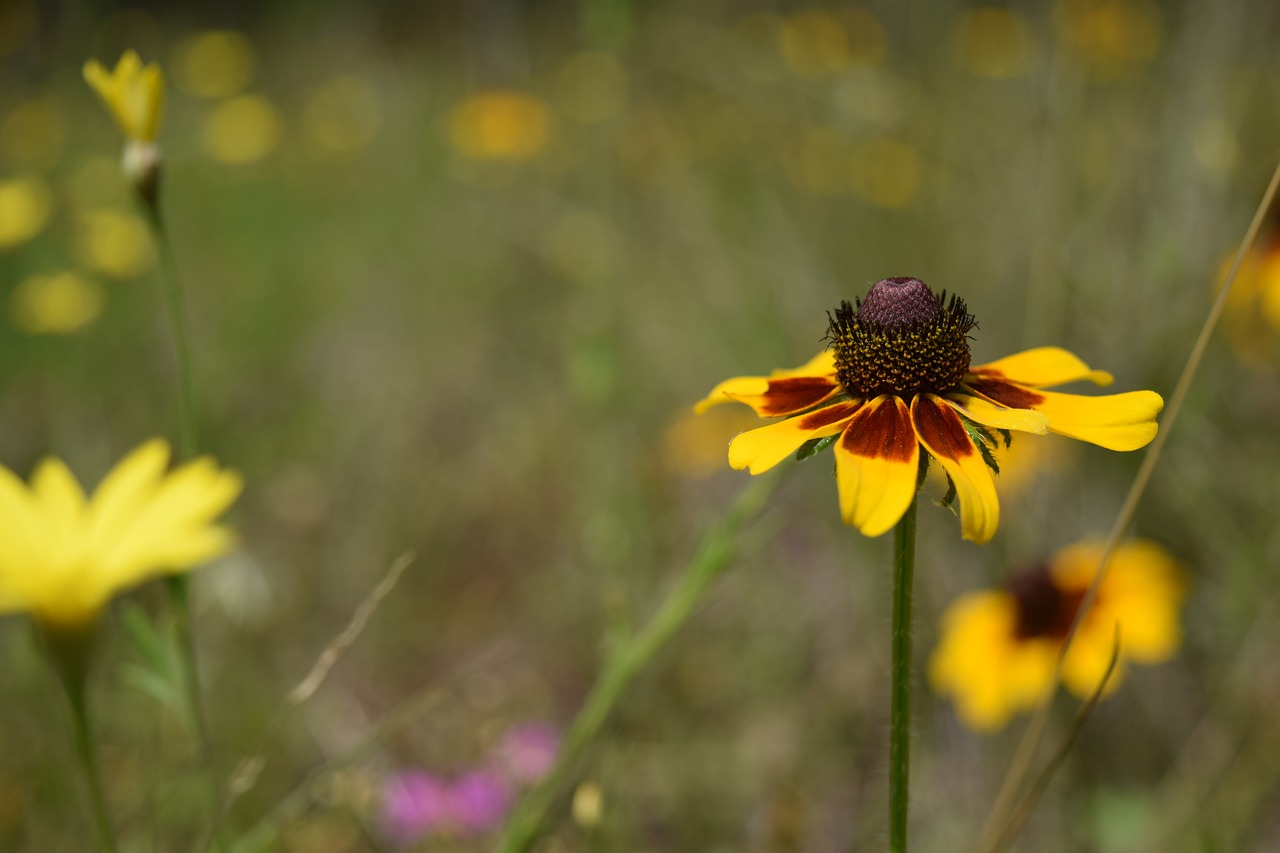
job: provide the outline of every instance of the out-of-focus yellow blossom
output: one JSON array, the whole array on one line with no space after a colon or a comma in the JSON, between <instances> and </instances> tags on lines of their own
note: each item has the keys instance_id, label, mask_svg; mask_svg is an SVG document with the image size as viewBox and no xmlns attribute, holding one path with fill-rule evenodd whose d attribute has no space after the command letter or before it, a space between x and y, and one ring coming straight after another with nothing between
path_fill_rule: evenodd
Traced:
<instances>
[{"instance_id":1,"label":"out-of-focus yellow blossom","mask_svg":"<svg viewBox=\"0 0 1280 853\"><path fill-rule=\"evenodd\" d=\"M1151 61L1158 51L1163 35L1164 23L1159 7L1151 0L1058 0L1054 16L1060 37L1094 77L1103 80L1115 80L1129 75Z\"/></svg>"},{"instance_id":2,"label":"out-of-focus yellow blossom","mask_svg":"<svg viewBox=\"0 0 1280 853\"><path fill-rule=\"evenodd\" d=\"M37 275L26 279L15 288L10 296L10 316L15 327L28 334L69 334L79 330L97 318L101 312L105 299L102 290L96 283L73 272L64 272L55 274Z\"/></svg>"},{"instance_id":3,"label":"out-of-focus yellow blossom","mask_svg":"<svg viewBox=\"0 0 1280 853\"><path fill-rule=\"evenodd\" d=\"M0 182L0 250L24 243L40 232L47 224L53 205L53 194L44 182L35 177L24 177Z\"/></svg>"},{"instance_id":4,"label":"out-of-focus yellow blossom","mask_svg":"<svg viewBox=\"0 0 1280 853\"><path fill-rule=\"evenodd\" d=\"M1074 444L1053 436L1047 436L1040 440L1013 440L1007 447L1000 441L993 450L993 456L1000 468L1000 475L995 478L997 491L1005 503L1012 503L1042 476L1062 468L1075 450Z\"/></svg>"},{"instance_id":5,"label":"out-of-focus yellow blossom","mask_svg":"<svg viewBox=\"0 0 1280 853\"><path fill-rule=\"evenodd\" d=\"M580 826L588 828L598 825L603 816L604 800L602 791L599 785L589 780L580 784L575 790L572 800L571 809L574 820Z\"/></svg>"},{"instance_id":6,"label":"out-of-focus yellow blossom","mask_svg":"<svg viewBox=\"0 0 1280 853\"><path fill-rule=\"evenodd\" d=\"M527 161L538 155L548 144L551 131L551 117L547 106L539 99L527 93L509 90L489 90L469 96L454 109L451 124L451 139L458 152L469 158L481 160Z\"/></svg>"},{"instance_id":7,"label":"out-of-focus yellow blossom","mask_svg":"<svg viewBox=\"0 0 1280 853\"><path fill-rule=\"evenodd\" d=\"M603 51L589 51L570 57L556 72L556 100L561 111L576 121L586 124L604 121L618 116L627 104L627 75L624 67L614 54Z\"/></svg>"},{"instance_id":8,"label":"out-of-focus yellow blossom","mask_svg":"<svg viewBox=\"0 0 1280 853\"><path fill-rule=\"evenodd\" d=\"M199 97L212 99L229 97L240 93L253 78L256 62L254 51L248 40L240 33L228 30L203 32L179 43L173 55L173 67L178 86Z\"/></svg>"},{"instance_id":9,"label":"out-of-focus yellow blossom","mask_svg":"<svg viewBox=\"0 0 1280 853\"><path fill-rule=\"evenodd\" d=\"M282 134L282 123L279 112L271 101L260 95L242 95L216 105L204 119L203 142L206 152L216 161L227 164L240 165L257 162L273 152L279 144Z\"/></svg>"},{"instance_id":10,"label":"out-of-focus yellow blossom","mask_svg":"<svg viewBox=\"0 0 1280 853\"><path fill-rule=\"evenodd\" d=\"M152 439L132 452L107 475L90 499L62 460L50 458L38 464L29 485L0 465L0 612L28 612L48 632L82 633L114 595L154 577L187 572L229 550L233 540L230 530L214 522L237 498L243 485L239 475L221 468L209 457L199 458L168 472L169 446L161 439Z\"/></svg>"},{"instance_id":11,"label":"out-of-focus yellow blossom","mask_svg":"<svg viewBox=\"0 0 1280 853\"><path fill-rule=\"evenodd\" d=\"M911 145L897 138L882 136L863 142L853 154L850 177L853 192L881 208L901 209L909 206L914 200L919 189L921 168L919 155Z\"/></svg>"},{"instance_id":12,"label":"out-of-focus yellow blossom","mask_svg":"<svg viewBox=\"0 0 1280 853\"><path fill-rule=\"evenodd\" d=\"M1036 54L1036 43L1030 27L1022 15L1010 9L988 6L968 9L962 12L957 19L953 42L955 56L959 66L976 75L996 79L1010 79L1026 75L1034 65Z\"/></svg>"},{"instance_id":13,"label":"out-of-focus yellow blossom","mask_svg":"<svg viewBox=\"0 0 1280 853\"><path fill-rule=\"evenodd\" d=\"M1052 677L1061 645L1096 571L1102 552L1102 542L1088 541L1068 547L1055 554L1047 568L1037 568L1015 576L1003 589L966 594L955 601L942 616L942 637L929 662L929 677L934 690L953 699L959 719L973 729L987 731L1001 728L1013 715L1033 708L1053 688ZM1090 696L1102 682L1118 638L1117 664L1106 687L1107 693L1120 686L1129 663L1154 664L1170 660L1181 642L1180 609L1184 596L1183 571L1158 543L1135 539L1117 548L1099 588L1095 604L1081 624L1064 662L1063 684L1078 697Z\"/></svg>"},{"instance_id":14,"label":"out-of-focus yellow blossom","mask_svg":"<svg viewBox=\"0 0 1280 853\"><path fill-rule=\"evenodd\" d=\"M149 268L155 259L150 231L145 222L134 214L118 210L104 209L88 212L82 217L78 243L79 252L84 263L95 272L118 279L134 278Z\"/></svg>"},{"instance_id":15,"label":"out-of-focus yellow blossom","mask_svg":"<svg viewBox=\"0 0 1280 853\"><path fill-rule=\"evenodd\" d=\"M1247 363L1263 366L1274 362L1280 353L1280 236L1273 234L1260 240L1242 263L1224 312L1229 341L1237 356ZM1224 258L1220 267L1215 290L1221 289L1234 261L1234 253Z\"/></svg>"},{"instance_id":16,"label":"out-of-focus yellow blossom","mask_svg":"<svg viewBox=\"0 0 1280 853\"><path fill-rule=\"evenodd\" d=\"M381 122L382 111L378 92L368 80L357 76L343 75L331 79L312 92L304 108L302 123L306 137L313 147L324 153L347 153L363 149L375 138Z\"/></svg>"},{"instance_id":17,"label":"out-of-focus yellow blossom","mask_svg":"<svg viewBox=\"0 0 1280 853\"><path fill-rule=\"evenodd\" d=\"M847 159L848 155L846 143L834 131L819 127L811 127L802 131L787 142L781 155L785 174L796 188L814 195L838 195L846 191L848 184Z\"/></svg>"},{"instance_id":18,"label":"out-of-focus yellow blossom","mask_svg":"<svg viewBox=\"0 0 1280 853\"><path fill-rule=\"evenodd\" d=\"M83 70L85 80L97 93L127 139L138 143L153 143L157 134L164 104L165 90L163 73L158 64L152 63L144 66L136 51L128 50L122 56L113 70L109 72L96 60L87 61Z\"/></svg>"},{"instance_id":19,"label":"out-of-focus yellow blossom","mask_svg":"<svg viewBox=\"0 0 1280 853\"><path fill-rule=\"evenodd\" d=\"M853 6L840 9L808 9L788 16L779 27L779 45L785 61L794 74L807 78L819 78L854 67L876 66L884 61L887 42L883 28L873 14L859 7Z\"/></svg>"},{"instance_id":20,"label":"out-of-focus yellow blossom","mask_svg":"<svg viewBox=\"0 0 1280 853\"><path fill-rule=\"evenodd\" d=\"M671 424L663 435L662 456L666 468L673 474L696 479L708 477L724 469L725 450L734 436L758 425L758 420L752 412L734 407L718 407L701 414L687 413Z\"/></svg>"},{"instance_id":21,"label":"out-of-focus yellow blossom","mask_svg":"<svg viewBox=\"0 0 1280 853\"><path fill-rule=\"evenodd\" d=\"M66 116L58 100L53 95L27 99L15 106L0 125L0 149L7 160L26 168L38 170L51 168L59 161L66 148L69 136Z\"/></svg>"}]
</instances>

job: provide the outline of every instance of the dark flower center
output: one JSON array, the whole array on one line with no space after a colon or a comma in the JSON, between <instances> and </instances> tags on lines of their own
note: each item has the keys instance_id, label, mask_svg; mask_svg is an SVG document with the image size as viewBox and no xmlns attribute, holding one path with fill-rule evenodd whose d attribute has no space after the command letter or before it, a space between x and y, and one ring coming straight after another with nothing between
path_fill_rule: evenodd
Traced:
<instances>
[{"instance_id":1,"label":"dark flower center","mask_svg":"<svg viewBox=\"0 0 1280 853\"><path fill-rule=\"evenodd\" d=\"M953 295L947 303L945 293L936 296L923 281L913 278L890 278L877 282L855 308L846 301L831 315L827 339L834 348L837 378L849 394L866 398L888 393L908 397L920 392L945 393L958 385L970 366L969 331L977 325L963 301Z\"/></svg>"},{"instance_id":2,"label":"dark flower center","mask_svg":"<svg viewBox=\"0 0 1280 853\"><path fill-rule=\"evenodd\" d=\"M1045 567L1037 567L1017 574L1007 582L1006 589L1017 601L1016 637L1021 640L1042 637L1062 640L1068 632L1083 598L1083 592L1065 591L1054 584L1052 577Z\"/></svg>"}]
</instances>

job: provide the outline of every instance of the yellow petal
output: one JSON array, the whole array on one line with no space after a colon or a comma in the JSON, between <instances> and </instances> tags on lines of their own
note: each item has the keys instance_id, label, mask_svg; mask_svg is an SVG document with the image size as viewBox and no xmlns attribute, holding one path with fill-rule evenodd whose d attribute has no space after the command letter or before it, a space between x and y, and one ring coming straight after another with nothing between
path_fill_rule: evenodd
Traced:
<instances>
[{"instance_id":1,"label":"yellow petal","mask_svg":"<svg viewBox=\"0 0 1280 853\"><path fill-rule=\"evenodd\" d=\"M918 394L912 403L911 410L914 427L921 443L942 466L954 483L959 501L963 537L979 544L989 541L997 530L999 519L998 499L991 473L954 410L942 398L932 394Z\"/></svg>"},{"instance_id":2,"label":"yellow petal","mask_svg":"<svg viewBox=\"0 0 1280 853\"><path fill-rule=\"evenodd\" d=\"M1049 431L1118 451L1129 451L1144 447L1155 437L1157 430L1156 417L1163 408L1163 399L1153 391L1136 391L1113 395L1094 397L1044 391L1039 391L1042 400L1033 407L1049 419Z\"/></svg>"},{"instance_id":3,"label":"yellow petal","mask_svg":"<svg viewBox=\"0 0 1280 853\"><path fill-rule=\"evenodd\" d=\"M976 396L952 392L946 399L957 411L976 423L999 429L1017 430L1042 435L1049 432L1047 417L1033 410L1009 408L993 404Z\"/></svg>"},{"instance_id":4,"label":"yellow petal","mask_svg":"<svg viewBox=\"0 0 1280 853\"><path fill-rule=\"evenodd\" d=\"M844 427L844 434L835 447L837 482L842 515L845 521L867 536L879 536L892 528L907 510L916 494L919 459L919 444L911 422L910 410L899 397L879 396L861 407Z\"/></svg>"},{"instance_id":5,"label":"yellow petal","mask_svg":"<svg viewBox=\"0 0 1280 853\"><path fill-rule=\"evenodd\" d=\"M699 414L705 412L713 406L724 403L734 402L738 396L748 396L764 394L768 387L768 378L761 376L745 376L731 378L723 381L713 388L710 393L694 405L694 412Z\"/></svg>"},{"instance_id":6,"label":"yellow petal","mask_svg":"<svg viewBox=\"0 0 1280 853\"><path fill-rule=\"evenodd\" d=\"M731 441L729 449L729 463L735 469L748 469L752 475L767 471L794 453L808 440L835 434L841 431L860 406L855 402L844 402L739 434Z\"/></svg>"},{"instance_id":7,"label":"yellow petal","mask_svg":"<svg viewBox=\"0 0 1280 853\"><path fill-rule=\"evenodd\" d=\"M1115 621L1109 620L1105 621L1095 618L1098 614L1093 614L1078 630L1063 665L1062 681L1071 692L1082 698L1092 695L1101 685L1113 655L1117 654L1115 667L1103 690L1103 696L1112 694L1124 680L1126 653L1125 636L1122 627L1117 637ZM1117 638L1120 645L1116 649Z\"/></svg>"},{"instance_id":8,"label":"yellow petal","mask_svg":"<svg viewBox=\"0 0 1280 853\"><path fill-rule=\"evenodd\" d=\"M694 406L695 413L702 413L714 405L735 401L748 402L751 398L760 397L768 391L770 379L805 377L818 377L833 378L835 370L834 363L834 351L825 350L800 367L774 370L769 376L751 376L735 377L721 382L704 398Z\"/></svg>"},{"instance_id":9,"label":"yellow petal","mask_svg":"<svg viewBox=\"0 0 1280 853\"><path fill-rule=\"evenodd\" d=\"M996 361L973 368L973 373L996 373L1013 382L1034 387L1048 387L1075 381L1086 380L1104 386L1111 384L1113 377L1105 371L1091 369L1082 360L1064 349L1053 347L1040 347L1005 357Z\"/></svg>"},{"instance_id":10,"label":"yellow petal","mask_svg":"<svg viewBox=\"0 0 1280 853\"><path fill-rule=\"evenodd\" d=\"M169 447L163 439L152 439L134 450L113 469L96 489L91 503L89 525L89 536L95 550L102 551L112 541L120 537L121 531L133 523L159 485L169 460Z\"/></svg>"}]
</instances>

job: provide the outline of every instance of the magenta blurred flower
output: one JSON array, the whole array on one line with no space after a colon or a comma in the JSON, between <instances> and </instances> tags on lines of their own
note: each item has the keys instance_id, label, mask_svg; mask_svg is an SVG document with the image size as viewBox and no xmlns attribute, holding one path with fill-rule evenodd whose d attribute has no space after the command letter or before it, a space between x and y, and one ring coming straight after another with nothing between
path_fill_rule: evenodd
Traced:
<instances>
[{"instance_id":1,"label":"magenta blurred flower","mask_svg":"<svg viewBox=\"0 0 1280 853\"><path fill-rule=\"evenodd\" d=\"M498 745L496 759L498 765L509 780L518 785L526 785L535 783L544 777L554 765L560 742L560 735L553 727L543 724L527 724L509 728Z\"/></svg>"},{"instance_id":2,"label":"magenta blurred flower","mask_svg":"<svg viewBox=\"0 0 1280 853\"><path fill-rule=\"evenodd\" d=\"M497 773L481 770L470 772L454 780L419 771L403 771L392 775L385 785L383 801L384 825L389 836L402 843L409 844L429 835L476 835L497 828L504 817L510 802L510 794L505 780Z\"/></svg>"}]
</instances>

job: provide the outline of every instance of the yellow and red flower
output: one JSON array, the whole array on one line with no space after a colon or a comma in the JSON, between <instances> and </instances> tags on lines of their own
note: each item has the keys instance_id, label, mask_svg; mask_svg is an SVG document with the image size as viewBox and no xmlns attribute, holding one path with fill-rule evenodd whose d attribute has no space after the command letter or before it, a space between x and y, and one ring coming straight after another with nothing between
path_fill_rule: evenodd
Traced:
<instances>
[{"instance_id":1,"label":"yellow and red flower","mask_svg":"<svg viewBox=\"0 0 1280 853\"><path fill-rule=\"evenodd\" d=\"M719 403L738 401L751 406L759 416L783 420L739 434L729 445L729 465L756 474L769 470L813 440L834 437L837 484L843 518L867 536L879 536L892 528L908 509L918 489L922 449L945 470L959 499L963 536L981 544L989 540L998 528L999 508L992 472L990 429L1044 434L1053 432L1123 452L1143 447L1155 437L1162 398L1151 390L1092 397L1048 391L1050 387L1081 380L1108 386L1112 375L1091 368L1073 354L1056 347L1040 347L971 368L968 333L977 324L961 299L936 295L918 278L893 278L879 281L855 307L845 301L830 320L828 349L799 368L775 371L771 376L732 377L716 386L694 409L699 412Z\"/></svg>"},{"instance_id":2,"label":"yellow and red flower","mask_svg":"<svg viewBox=\"0 0 1280 853\"><path fill-rule=\"evenodd\" d=\"M1053 674L1062 644L1088 588L1096 574L1103 548L1100 541L1087 541L1058 551L1048 564L1017 574L1001 589L969 593L954 601L943 615L941 638L929 662L929 679L935 691L953 699L958 718L970 728L987 732L1002 727L1013 714L1032 709L1053 687ZM1092 694L1103 680L1115 650L1116 666L1105 686L1108 694L1122 683L1128 663L1155 664L1172 658L1181 640L1179 612L1184 593L1183 571L1158 543L1135 539L1116 549L1093 606L1079 627L1064 662L1062 681L1071 692L1083 698Z\"/></svg>"}]
</instances>

